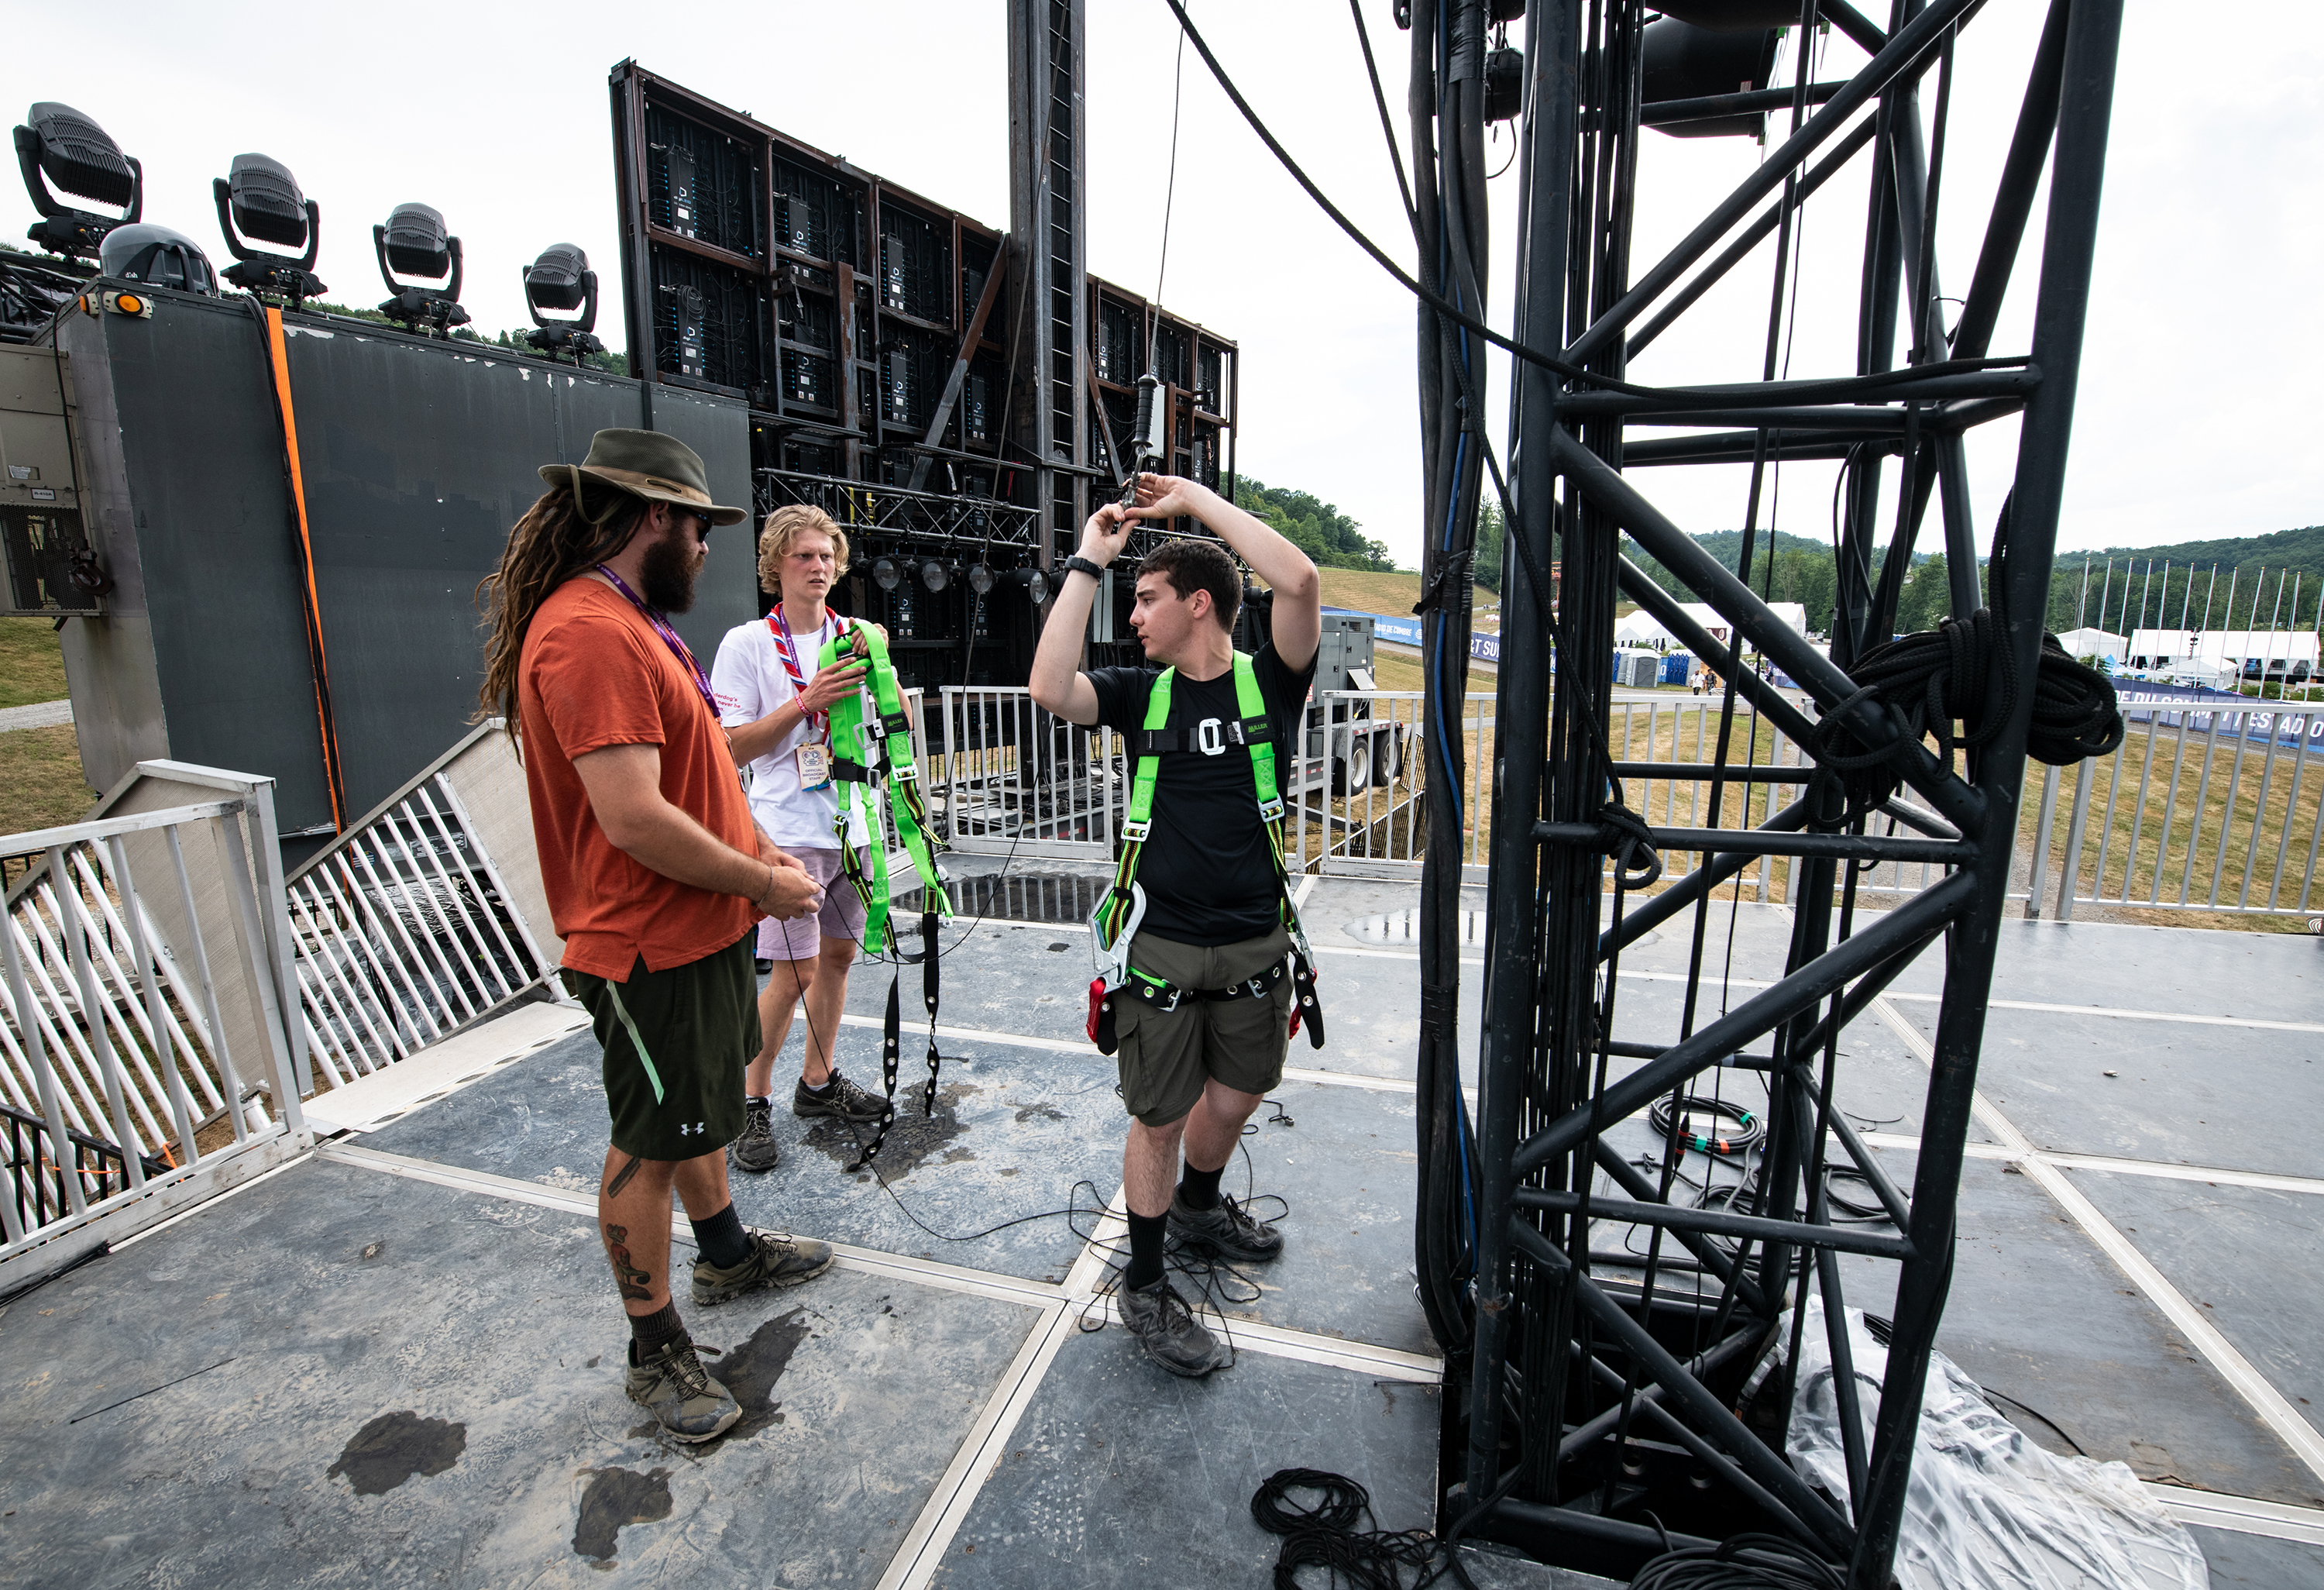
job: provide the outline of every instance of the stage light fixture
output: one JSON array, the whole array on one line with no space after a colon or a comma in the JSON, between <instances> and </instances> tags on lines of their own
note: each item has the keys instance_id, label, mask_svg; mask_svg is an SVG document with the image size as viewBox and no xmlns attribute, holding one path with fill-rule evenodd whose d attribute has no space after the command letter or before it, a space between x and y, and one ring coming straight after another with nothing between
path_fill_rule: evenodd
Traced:
<instances>
[{"instance_id":1,"label":"stage light fixture","mask_svg":"<svg viewBox=\"0 0 2324 1590\"><path fill-rule=\"evenodd\" d=\"M570 354L577 365L585 355L604 352L604 344L592 334L596 315L598 283L596 275L589 267L586 254L576 244L558 244L546 250L522 273L528 310L536 328L526 337L529 345L546 353L553 361L561 354ZM564 315L577 310L569 319ZM554 317L543 311L558 311Z\"/></svg>"},{"instance_id":2,"label":"stage light fixture","mask_svg":"<svg viewBox=\"0 0 2324 1590\"><path fill-rule=\"evenodd\" d=\"M253 293L281 295L295 310L308 298L321 295L327 287L312 271L319 252L319 205L303 197L293 175L281 163L260 153L243 153L233 158L227 178L214 180L213 190L221 232L235 262L223 272L225 280ZM244 236L303 253L297 257L252 250L242 240Z\"/></svg>"},{"instance_id":3,"label":"stage light fixture","mask_svg":"<svg viewBox=\"0 0 2324 1590\"><path fill-rule=\"evenodd\" d=\"M938 593L945 589L950 580L950 569L938 559L931 558L918 563L918 573L922 582L931 593Z\"/></svg>"},{"instance_id":4,"label":"stage light fixture","mask_svg":"<svg viewBox=\"0 0 2324 1590\"><path fill-rule=\"evenodd\" d=\"M1742 20L1724 20L1713 27L1666 15L1644 29L1642 99L1647 104L1715 97L1764 88L1771 82L1778 32ZM1764 136L1766 116L1756 112L1655 125L1655 130L1674 137ZM1694 14L1739 19L1758 14L1747 0L1724 7L1706 3L1688 9Z\"/></svg>"},{"instance_id":5,"label":"stage light fixture","mask_svg":"<svg viewBox=\"0 0 2324 1590\"><path fill-rule=\"evenodd\" d=\"M996 583L995 572L980 558L979 561L968 568L965 577L968 584L973 593L980 596L989 594Z\"/></svg>"},{"instance_id":6,"label":"stage light fixture","mask_svg":"<svg viewBox=\"0 0 2324 1590\"><path fill-rule=\"evenodd\" d=\"M1001 577L1003 582L1024 590L1029 602L1037 607L1047 601L1049 594L1049 583L1045 572L1036 568L1022 568L1010 570Z\"/></svg>"},{"instance_id":7,"label":"stage light fixture","mask_svg":"<svg viewBox=\"0 0 2324 1590\"><path fill-rule=\"evenodd\" d=\"M902 570L897 559L882 555L872 563L872 578L879 588L884 591L894 591L901 582Z\"/></svg>"},{"instance_id":8,"label":"stage light fixture","mask_svg":"<svg viewBox=\"0 0 2324 1590\"><path fill-rule=\"evenodd\" d=\"M77 259L96 256L108 231L140 220L143 185L140 162L124 154L92 119L57 101L32 103L23 124L14 128L14 136L26 191L42 219L27 231L27 238L52 253ZM124 209L121 216L106 217L64 203L49 190L51 182L67 193Z\"/></svg>"},{"instance_id":9,"label":"stage light fixture","mask_svg":"<svg viewBox=\"0 0 2324 1590\"><path fill-rule=\"evenodd\" d=\"M99 249L99 269L103 276L216 297L217 291L216 276L204 251L192 239L170 228L143 223L116 226L107 233ZM113 304L119 312L137 314L144 311Z\"/></svg>"},{"instance_id":10,"label":"stage light fixture","mask_svg":"<svg viewBox=\"0 0 2324 1590\"><path fill-rule=\"evenodd\" d=\"M1524 104L1526 60L1522 50L1505 45L1489 51L1485 64L1484 119L1490 124L1513 120L1522 113Z\"/></svg>"},{"instance_id":11,"label":"stage light fixture","mask_svg":"<svg viewBox=\"0 0 2324 1590\"><path fill-rule=\"evenodd\" d=\"M397 206L385 224L374 226L375 250L383 280L392 295L378 307L383 315L421 335L447 336L451 326L467 323L470 316L457 302L462 285L463 258L460 238L450 235L441 213L428 205L414 202ZM401 274L441 285L416 285L397 280Z\"/></svg>"}]
</instances>

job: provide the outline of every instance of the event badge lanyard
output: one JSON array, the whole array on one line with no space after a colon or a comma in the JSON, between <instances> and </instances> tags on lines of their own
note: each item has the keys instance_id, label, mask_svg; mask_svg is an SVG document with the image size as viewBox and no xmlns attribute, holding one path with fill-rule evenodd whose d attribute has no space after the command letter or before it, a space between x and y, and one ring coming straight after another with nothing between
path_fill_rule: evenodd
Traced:
<instances>
[{"instance_id":1,"label":"event badge lanyard","mask_svg":"<svg viewBox=\"0 0 2324 1590\"><path fill-rule=\"evenodd\" d=\"M710 679L685 642L659 612L645 602L619 575L602 563L595 568L647 620L670 651L684 665L715 724L721 717Z\"/></svg>"},{"instance_id":2,"label":"event badge lanyard","mask_svg":"<svg viewBox=\"0 0 2324 1590\"><path fill-rule=\"evenodd\" d=\"M828 788L832 782L828 746L829 712L813 712L801 706L803 718L813 737L795 750L801 790L810 791ZM778 652L798 698L803 700L807 686L796 650L795 639L779 602L768 616L769 629L776 642ZM820 641L823 626L817 626L816 638Z\"/></svg>"}]
</instances>

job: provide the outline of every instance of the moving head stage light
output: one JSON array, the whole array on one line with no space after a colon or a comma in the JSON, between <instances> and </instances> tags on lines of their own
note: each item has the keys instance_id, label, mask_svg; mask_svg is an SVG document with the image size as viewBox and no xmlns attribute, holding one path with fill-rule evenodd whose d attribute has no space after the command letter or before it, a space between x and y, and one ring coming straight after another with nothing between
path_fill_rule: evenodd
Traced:
<instances>
[{"instance_id":1,"label":"moving head stage light","mask_svg":"<svg viewBox=\"0 0 2324 1590\"><path fill-rule=\"evenodd\" d=\"M103 275L123 281L213 296L217 296L217 277L204 251L189 236L153 223L118 226L106 236L99 252L99 269ZM142 302L133 305L134 294L121 293L114 306L124 314L151 312Z\"/></svg>"},{"instance_id":2,"label":"moving head stage light","mask_svg":"<svg viewBox=\"0 0 2324 1590\"><path fill-rule=\"evenodd\" d=\"M228 177L213 181L220 231L236 262L223 272L226 281L252 292L285 297L293 310L327 289L312 270L319 253L319 205L303 196L289 169L263 154L245 153L234 157ZM305 253L298 258L251 250L237 236L237 227L244 236Z\"/></svg>"},{"instance_id":3,"label":"moving head stage light","mask_svg":"<svg viewBox=\"0 0 2324 1590\"><path fill-rule=\"evenodd\" d=\"M442 215L431 207L415 202L397 206L385 224L374 226L375 248L382 277L392 296L379 305L380 313L421 335L446 336L450 327L466 323L471 317L458 303L463 274L461 239L449 235ZM399 274L440 282L440 286L412 285L397 280Z\"/></svg>"},{"instance_id":4,"label":"moving head stage light","mask_svg":"<svg viewBox=\"0 0 2324 1590\"><path fill-rule=\"evenodd\" d=\"M536 328L526 338L529 345L547 354L552 361L568 353L577 365L584 355L604 352L604 344L593 333L596 315L598 282L579 245L559 243L542 252L522 274L528 310ZM542 311L580 311L574 319L551 318Z\"/></svg>"},{"instance_id":5,"label":"moving head stage light","mask_svg":"<svg viewBox=\"0 0 2324 1590\"><path fill-rule=\"evenodd\" d=\"M94 121L60 102L38 102L30 106L25 123L13 131L26 190L42 218L26 232L27 238L51 252L74 259L94 256L110 229L140 220L143 197L142 166L124 153ZM123 208L124 214L110 217L64 204L49 190L51 181L69 194Z\"/></svg>"}]
</instances>

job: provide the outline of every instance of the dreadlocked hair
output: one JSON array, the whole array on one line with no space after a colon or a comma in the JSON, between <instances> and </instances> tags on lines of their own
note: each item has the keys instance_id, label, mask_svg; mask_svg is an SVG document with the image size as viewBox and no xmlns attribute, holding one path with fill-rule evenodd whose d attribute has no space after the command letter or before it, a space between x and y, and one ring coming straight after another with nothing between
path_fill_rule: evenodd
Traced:
<instances>
[{"instance_id":1,"label":"dreadlocked hair","mask_svg":"<svg viewBox=\"0 0 2324 1590\"><path fill-rule=\"evenodd\" d=\"M558 485L541 495L513 526L497 569L479 582L475 597L485 628L485 671L473 723L500 717L512 741L520 737L519 683L521 652L531 620L545 599L562 584L614 556L629 541L647 505L628 493L587 483L576 513L573 485Z\"/></svg>"}]
</instances>

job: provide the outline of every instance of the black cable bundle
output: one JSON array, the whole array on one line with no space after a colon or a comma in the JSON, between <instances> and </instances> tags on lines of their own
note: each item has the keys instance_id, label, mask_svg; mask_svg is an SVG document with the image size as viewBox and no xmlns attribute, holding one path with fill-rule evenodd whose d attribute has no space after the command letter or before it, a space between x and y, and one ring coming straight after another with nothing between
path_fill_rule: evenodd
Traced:
<instances>
[{"instance_id":1,"label":"black cable bundle","mask_svg":"<svg viewBox=\"0 0 2324 1590\"><path fill-rule=\"evenodd\" d=\"M2019 681L2010 665L2004 625L1989 610L1980 608L1965 618L1948 617L1934 631L1914 633L1869 649L1849 672L1859 689L1822 718L1812 750L1818 761L1845 772L1850 812L1860 816L1895 794L1903 779L1881 752L1868 750L1841 720L1858 701L1877 700L1897 707L1916 735L1934 735L1940 761L1950 765L1956 745L1973 750L1995 738L2016 707ZM2054 636L2044 634L2040 653L2027 753L2043 763L2063 766L2119 747L2126 731L2112 683L2106 676L2066 655ZM1958 741L1951 727L1957 718L1963 727Z\"/></svg>"},{"instance_id":2,"label":"black cable bundle","mask_svg":"<svg viewBox=\"0 0 2324 1590\"><path fill-rule=\"evenodd\" d=\"M1631 1590L1846 1590L1842 1570L1783 1537L1742 1533L1717 1546L1674 1548L1647 1561L1630 1581Z\"/></svg>"},{"instance_id":3,"label":"black cable bundle","mask_svg":"<svg viewBox=\"0 0 2324 1590\"><path fill-rule=\"evenodd\" d=\"M1657 1098L1650 1107L1649 1123L1655 1133L1665 1142L1671 1141L1674 1124L1678 1126L1679 1148L1723 1158L1746 1153L1765 1139L1765 1124L1761 1117L1738 1102L1687 1093L1678 1098L1678 1120L1674 1123L1670 1097ZM1736 1123L1732 1132L1696 1130L1697 1118L1721 1118Z\"/></svg>"},{"instance_id":4,"label":"black cable bundle","mask_svg":"<svg viewBox=\"0 0 2324 1590\"><path fill-rule=\"evenodd\" d=\"M1325 1568L1330 1585L1349 1586L1349 1590L1406 1590L1406 1569L1421 1573L1412 1590L1432 1584L1448 1568L1462 1586L1471 1583L1456 1559L1448 1556L1444 1567L1429 1572L1444 1547L1426 1530L1390 1531L1358 1529L1359 1522L1373 1519L1367 1488L1343 1475L1308 1469L1285 1469L1269 1475L1251 1497L1250 1512L1261 1528L1284 1539L1272 1579L1277 1590L1301 1590L1296 1572L1306 1566ZM1288 1493L1296 1489L1321 1493L1321 1499L1312 1509L1295 1501Z\"/></svg>"}]
</instances>

